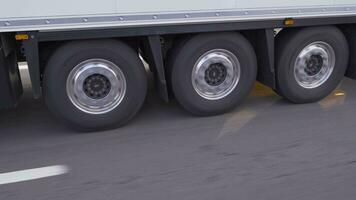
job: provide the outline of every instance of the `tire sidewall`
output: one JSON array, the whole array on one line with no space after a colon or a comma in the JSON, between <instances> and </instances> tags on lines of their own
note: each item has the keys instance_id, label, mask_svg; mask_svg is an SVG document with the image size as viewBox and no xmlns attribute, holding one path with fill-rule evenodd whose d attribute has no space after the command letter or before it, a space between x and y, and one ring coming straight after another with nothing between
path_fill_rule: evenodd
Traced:
<instances>
[{"instance_id":1,"label":"tire sidewall","mask_svg":"<svg viewBox=\"0 0 356 200\"><path fill-rule=\"evenodd\" d=\"M205 115L218 114L226 111L232 108L243 100L249 93L256 78L257 71L256 68L256 57L252 47L247 40L238 34L223 34L219 35L211 34L203 35L195 37L187 42L178 53L174 65L172 73L173 90L176 98L186 109L198 115ZM198 59L204 54L214 49L222 49L227 50L235 55L239 60L241 68L240 80L233 92L223 99L217 100L209 100L202 97L195 91L192 82L192 78L193 69Z\"/></svg>"},{"instance_id":2,"label":"tire sidewall","mask_svg":"<svg viewBox=\"0 0 356 200\"><path fill-rule=\"evenodd\" d=\"M109 45L104 43L87 43L84 48L79 45L72 45L72 47L64 47L57 51L48 64L51 70L46 70L45 90L46 102L56 115L68 122L70 125L83 128L96 129L109 128L112 126L119 126L127 122L135 114L141 106L145 97L147 88L147 82L144 70L142 64L133 55L132 49L121 43L119 45L116 41L112 41ZM66 85L68 76L75 66L86 60L95 58L108 60L120 68L124 75L126 80L127 88L126 93L121 103L114 109L108 113L96 115L86 113L80 110L72 103L67 94ZM112 44L118 44L114 46Z\"/></svg>"},{"instance_id":3,"label":"tire sidewall","mask_svg":"<svg viewBox=\"0 0 356 200\"><path fill-rule=\"evenodd\" d=\"M348 47L345 38L340 31L327 27L318 30L308 29L298 32L283 48L278 50L280 58L278 65L277 75L278 83L278 90L288 99L297 103L302 103L315 102L325 97L335 89L344 75L347 67L348 53L347 49ZM335 53L335 66L332 73L326 82L317 88L309 89L300 86L295 78L294 72L295 62L298 55L305 47L313 43L314 42L325 42L331 46Z\"/></svg>"}]
</instances>

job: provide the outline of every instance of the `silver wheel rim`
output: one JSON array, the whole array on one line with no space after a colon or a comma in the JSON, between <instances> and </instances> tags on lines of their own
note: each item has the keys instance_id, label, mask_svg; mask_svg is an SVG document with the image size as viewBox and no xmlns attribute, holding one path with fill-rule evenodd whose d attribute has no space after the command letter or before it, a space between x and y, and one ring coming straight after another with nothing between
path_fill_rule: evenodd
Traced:
<instances>
[{"instance_id":1,"label":"silver wheel rim","mask_svg":"<svg viewBox=\"0 0 356 200\"><path fill-rule=\"evenodd\" d=\"M195 90L199 95L205 99L210 100L219 100L224 98L231 94L236 88L239 82L241 73L241 68L240 63L237 57L231 52L227 50L221 49L216 49L208 52L201 56L196 62L192 72L192 83Z\"/></svg>"},{"instance_id":2,"label":"silver wheel rim","mask_svg":"<svg viewBox=\"0 0 356 200\"><path fill-rule=\"evenodd\" d=\"M302 87L308 89L313 89L318 87L324 84L330 77L335 67L335 59L336 57L334 49L330 45L325 42L319 42L315 42L305 47L299 54L295 62L294 72L295 78L298 84Z\"/></svg>"},{"instance_id":3,"label":"silver wheel rim","mask_svg":"<svg viewBox=\"0 0 356 200\"><path fill-rule=\"evenodd\" d=\"M90 59L78 64L70 73L67 79L66 88L67 94L70 100L77 108L86 113L91 114L105 114L115 109L123 101L127 88L126 79L121 69L116 65L108 60L100 59Z\"/></svg>"}]
</instances>

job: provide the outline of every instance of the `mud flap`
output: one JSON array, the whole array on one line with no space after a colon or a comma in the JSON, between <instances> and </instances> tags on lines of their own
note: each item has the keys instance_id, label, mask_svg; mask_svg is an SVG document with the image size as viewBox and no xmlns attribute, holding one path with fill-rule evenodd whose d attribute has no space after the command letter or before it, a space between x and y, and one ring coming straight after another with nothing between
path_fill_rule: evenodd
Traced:
<instances>
[{"instance_id":1,"label":"mud flap","mask_svg":"<svg viewBox=\"0 0 356 200\"><path fill-rule=\"evenodd\" d=\"M15 49L14 36L13 34L1 34L0 37L0 96L0 108L11 108L16 106L23 92L23 89L19 70L18 66L16 53Z\"/></svg>"},{"instance_id":2,"label":"mud flap","mask_svg":"<svg viewBox=\"0 0 356 200\"><path fill-rule=\"evenodd\" d=\"M356 27L353 25L343 25L345 26L341 26L341 28L347 39L349 44L350 55L349 62L346 74L345 76L356 80L356 57L354 56L356 53Z\"/></svg>"}]
</instances>

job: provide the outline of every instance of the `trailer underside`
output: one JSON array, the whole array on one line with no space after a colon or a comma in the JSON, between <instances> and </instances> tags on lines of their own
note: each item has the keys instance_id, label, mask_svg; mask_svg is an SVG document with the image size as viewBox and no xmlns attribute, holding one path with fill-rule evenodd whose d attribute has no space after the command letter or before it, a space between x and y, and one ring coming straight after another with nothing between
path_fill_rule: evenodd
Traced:
<instances>
[{"instance_id":1,"label":"trailer underside","mask_svg":"<svg viewBox=\"0 0 356 200\"><path fill-rule=\"evenodd\" d=\"M217 13L211 18L199 14L196 19L205 17L207 21L191 20L192 15L183 18L189 22L176 23L166 18L160 19L166 15L153 15L153 21L161 21L157 23L145 23L138 25L121 22L112 26L107 24L103 26L82 26L82 20L79 27L52 29L55 25L50 21L36 30L26 29L2 34L3 53L0 62L2 66L0 74L3 82L1 86L5 96L1 100L2 107L10 107L17 104L22 89L17 66L17 61L24 61L28 63L34 98L48 97L49 92L52 96L46 102L57 101L56 95L51 89L62 90L63 94L58 96L65 96L63 89L64 85L58 85L59 82L64 83L65 79L52 80L57 78L51 68L53 64L59 77L68 72L72 66L68 66L64 59L75 60L76 55L93 57L89 61L93 60L92 64L109 65L103 69L109 69L106 74L117 66L112 63L95 57L104 57L110 60L125 55L122 59L131 58L129 62L133 68L140 67L138 54L149 64L150 70L155 74L156 88L162 100L168 102L171 97L178 98L180 102L191 101L186 96L183 89L189 85L177 89L177 84L190 82L175 74L185 75L178 68L193 64L183 63L175 58L176 54L188 62L189 58L181 48L198 48L199 42L211 43L220 48L217 42L221 41L222 48L231 48L231 51L216 49L211 49L212 53L208 55L226 63L232 62L230 67L253 67L238 70L250 70L249 79L255 80L252 74L257 73L257 80L274 90L282 96L294 101L289 88L284 88L285 83L281 82L281 63L286 62L281 59L281 48L286 48L283 43L290 45L299 32L309 33L314 43L309 44L317 51L313 58L308 58L308 64L315 66L307 72L313 76L313 71L319 71L327 62L331 63L336 55L344 60L340 65L346 67L349 58L346 76L356 79L356 59L352 56L348 57L348 53L354 54L356 46L355 38L356 6L355 11L350 7L342 8L333 14L325 15L321 14L331 10L325 7L309 10L311 16L301 14L277 16L279 13L272 13L270 18L258 19L258 13L243 13L254 17L236 19L232 17L226 17L227 13ZM118 79L112 86L110 80L101 75L93 77L87 77L79 88L83 95L99 95L103 92L103 97L116 83L122 84ZM200 115L216 114L228 110L235 104L231 99L228 104L213 105L197 109L200 105L193 105L198 99L183 106L194 113ZM214 84L224 80L233 74L214 76L225 70L219 64L206 68L204 81ZM332 84L325 90L320 92L319 96L308 98L313 94L298 96L295 103L312 102L324 96L336 84ZM110 89L99 92L88 93L92 88L88 86L91 81L98 81ZM91 107L86 108L77 103L76 107L80 110L89 113L87 120L103 113L93 113ZM133 74L142 87L135 86L137 91L146 88L141 72ZM61 109L53 112L61 112L69 107L63 104L69 100L63 99L51 107L59 106ZM215 101L226 96L212 97L207 94L201 94L204 100ZM318 43L317 38L325 30L325 40L329 40L333 47L326 42ZM19 26L12 22L2 30L16 30ZM86 126L84 122L76 121L87 116L80 116L71 120L77 124ZM246 87L238 89L244 92L240 96L248 95L249 82ZM239 61L235 56L240 52L245 55L240 58L244 63L240 65ZM142 99L137 98L136 104L142 104L145 92L141 92ZM127 72L117 72L116 76L124 76L123 73L133 73L129 67ZM77 93L69 97L72 103L76 103ZM291 51L300 44L296 42L295 46L291 46L284 51ZM79 63L75 68L86 68L86 64ZM125 52L111 52L111 49L117 49ZM71 82L67 81L67 94L70 86ZM194 85L196 92L204 93L198 88ZM85 23L90 22L91 18L85 18ZM93 48L93 51L83 51L88 48ZM60 63L66 68L61 71ZM307 80L301 79L301 86ZM118 116L127 119L132 116ZM100 51L108 51L104 56ZM197 80L192 84L202 84ZM90 127L95 127L95 123L91 123ZM136 112L136 108L129 105ZM238 103L244 98L239 98ZM170 23L162 23L166 20ZM325 56L331 56L330 60ZM75 89L79 86L71 86ZM336 77L335 82L340 78ZM288 11L295 12L293 9Z\"/></svg>"},{"instance_id":2,"label":"trailer underside","mask_svg":"<svg viewBox=\"0 0 356 200\"><path fill-rule=\"evenodd\" d=\"M59 45L68 41L101 39L112 38L120 38L126 40L140 40L149 41L149 56L151 61L151 65L157 74L157 85L161 97L168 102L167 85L164 74L164 59L160 52L163 52L161 41L155 38L162 38L179 35L194 34L213 32L240 31L244 33L254 46L259 60L259 81L274 89L276 88L275 84L274 63L275 54L274 49L274 31L276 28L280 29L329 25L336 25L342 27L342 29L349 30L356 22L356 17L351 16L345 17L336 17L328 18L318 18L296 19L289 18L278 20L268 20L245 22L211 23L188 25L155 26L147 27L125 28L86 29L82 30L52 31L42 31L18 32L18 34L25 34L29 36L28 39L23 41L23 45L30 71L31 78L33 86L34 98L41 98L41 75L40 46L47 49L53 43L55 48ZM292 25L285 24L290 20L294 21ZM352 74L353 69L351 66L348 74ZM352 30L346 33L351 34Z\"/></svg>"}]
</instances>

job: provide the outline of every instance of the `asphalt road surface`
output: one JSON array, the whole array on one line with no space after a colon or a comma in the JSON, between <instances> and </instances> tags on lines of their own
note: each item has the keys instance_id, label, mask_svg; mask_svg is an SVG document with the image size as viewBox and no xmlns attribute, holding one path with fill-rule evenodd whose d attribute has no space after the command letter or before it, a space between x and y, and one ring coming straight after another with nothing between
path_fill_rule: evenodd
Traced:
<instances>
[{"instance_id":1,"label":"asphalt road surface","mask_svg":"<svg viewBox=\"0 0 356 200\"><path fill-rule=\"evenodd\" d=\"M246 102L231 113L220 116L204 118L193 117L180 108L175 102L164 104L151 92L142 111L130 124L120 129L102 132L88 133L77 133L61 125L47 110L42 101L36 101L31 98L29 84L25 79L26 93L18 108L0 112L0 200L351 200L356 198L356 81L345 79L339 88L331 96L319 103L304 105L293 105L285 101L268 89L258 84Z\"/></svg>"}]
</instances>

